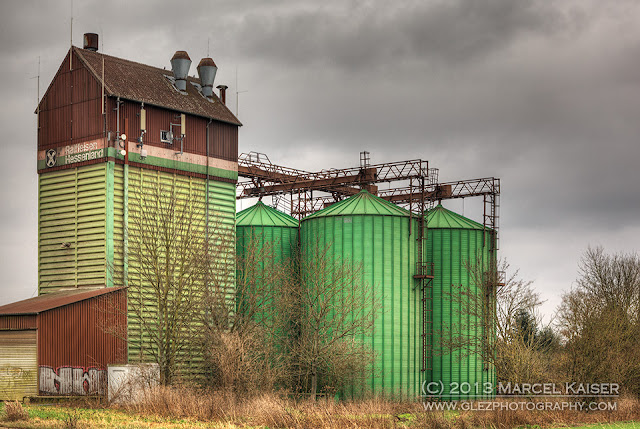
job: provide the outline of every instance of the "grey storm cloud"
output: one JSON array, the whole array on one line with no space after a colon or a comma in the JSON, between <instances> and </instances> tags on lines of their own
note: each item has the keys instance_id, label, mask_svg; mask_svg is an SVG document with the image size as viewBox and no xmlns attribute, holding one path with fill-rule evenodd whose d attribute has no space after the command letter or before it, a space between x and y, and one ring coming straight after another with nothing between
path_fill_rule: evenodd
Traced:
<instances>
[{"instance_id":1,"label":"grey storm cloud","mask_svg":"<svg viewBox=\"0 0 640 429\"><path fill-rule=\"evenodd\" d=\"M419 58L449 62L468 63L509 45L515 38L528 33L553 32L560 28L563 16L551 7L549 2L497 0L473 2L458 0L454 1L414 1L391 3L366 1L354 2L335 2L329 7L324 2L316 7L295 8L276 15L268 11L250 12L245 16L227 23L227 28L241 27L236 42L239 49L252 55L272 60L276 58L288 64L321 64L361 70L368 67L389 66L395 63Z\"/></svg>"}]
</instances>

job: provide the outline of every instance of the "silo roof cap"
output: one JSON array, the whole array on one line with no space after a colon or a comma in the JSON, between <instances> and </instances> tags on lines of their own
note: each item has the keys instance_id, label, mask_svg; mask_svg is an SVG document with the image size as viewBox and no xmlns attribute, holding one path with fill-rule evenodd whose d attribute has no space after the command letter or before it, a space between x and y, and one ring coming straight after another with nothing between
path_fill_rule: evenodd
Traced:
<instances>
[{"instance_id":1,"label":"silo roof cap","mask_svg":"<svg viewBox=\"0 0 640 429\"><path fill-rule=\"evenodd\" d=\"M411 214L406 210L381 198L376 196L365 190L361 190L360 192L344 200L334 204L309 216L305 217L303 220L320 217L333 216L369 215L388 216L398 216L407 217Z\"/></svg>"},{"instance_id":2,"label":"silo roof cap","mask_svg":"<svg viewBox=\"0 0 640 429\"><path fill-rule=\"evenodd\" d=\"M457 229L466 229L483 230L488 229L481 224L456 213L445 208L440 204L428 212L427 217L427 222L428 228Z\"/></svg>"},{"instance_id":3,"label":"silo roof cap","mask_svg":"<svg viewBox=\"0 0 640 429\"><path fill-rule=\"evenodd\" d=\"M285 227L298 227L298 221L294 218L271 207L269 207L260 201L252 206L237 213L236 218L236 226L262 226Z\"/></svg>"}]
</instances>

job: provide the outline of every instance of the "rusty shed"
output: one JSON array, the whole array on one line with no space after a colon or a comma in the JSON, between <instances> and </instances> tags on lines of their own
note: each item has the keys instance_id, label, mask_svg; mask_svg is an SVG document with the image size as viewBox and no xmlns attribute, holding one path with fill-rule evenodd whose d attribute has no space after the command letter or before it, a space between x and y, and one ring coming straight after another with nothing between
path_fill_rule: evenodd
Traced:
<instances>
[{"instance_id":1,"label":"rusty shed","mask_svg":"<svg viewBox=\"0 0 640 429\"><path fill-rule=\"evenodd\" d=\"M45 395L67 396L74 395L101 395L106 392L107 364L126 362L126 288L101 288L92 290L82 289L64 290L13 303L0 307L0 396L0 400L21 400L26 397Z\"/></svg>"}]
</instances>

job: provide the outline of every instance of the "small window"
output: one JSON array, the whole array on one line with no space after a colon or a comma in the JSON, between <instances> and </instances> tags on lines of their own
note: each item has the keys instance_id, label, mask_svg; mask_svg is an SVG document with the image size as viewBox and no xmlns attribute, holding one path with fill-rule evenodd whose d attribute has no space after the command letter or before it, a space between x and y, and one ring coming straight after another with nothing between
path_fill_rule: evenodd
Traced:
<instances>
[{"instance_id":1,"label":"small window","mask_svg":"<svg viewBox=\"0 0 640 429\"><path fill-rule=\"evenodd\" d=\"M161 130L160 134L160 138L161 142L166 143L172 144L173 142L173 136L171 131L169 131Z\"/></svg>"}]
</instances>

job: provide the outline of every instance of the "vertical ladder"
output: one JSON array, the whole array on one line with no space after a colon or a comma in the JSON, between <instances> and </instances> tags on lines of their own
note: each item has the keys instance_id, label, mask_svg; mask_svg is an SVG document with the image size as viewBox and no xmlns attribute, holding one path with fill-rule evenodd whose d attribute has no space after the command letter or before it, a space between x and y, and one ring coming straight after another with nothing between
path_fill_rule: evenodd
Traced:
<instances>
[{"instance_id":1,"label":"vertical ladder","mask_svg":"<svg viewBox=\"0 0 640 429\"><path fill-rule=\"evenodd\" d=\"M417 273L413 276L418 282L418 286L421 291L422 313L422 362L421 371L427 373L432 370L433 355L433 318L432 281L434 277L433 272L433 263L421 262L417 262Z\"/></svg>"},{"instance_id":2,"label":"vertical ladder","mask_svg":"<svg viewBox=\"0 0 640 429\"><path fill-rule=\"evenodd\" d=\"M433 354L433 304L432 281L434 277L433 268L433 263L427 262L426 247L428 236L428 228L426 216L432 202L426 199L425 179L431 184L433 177L430 170L425 168L426 178L424 174L419 179L419 203L418 211L419 215L418 222L418 250L416 260L416 272L413 277L417 282L416 286L419 287L421 293L422 313L422 331L421 335L422 343L422 359L421 372L425 373L424 381L429 379L432 370Z\"/></svg>"}]
</instances>

